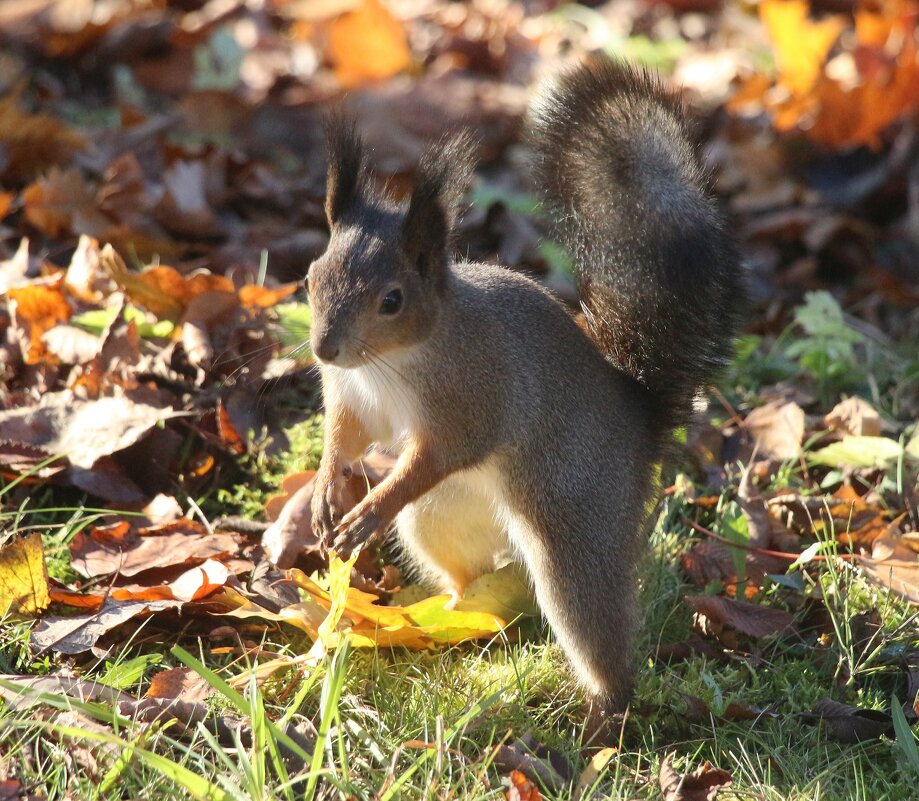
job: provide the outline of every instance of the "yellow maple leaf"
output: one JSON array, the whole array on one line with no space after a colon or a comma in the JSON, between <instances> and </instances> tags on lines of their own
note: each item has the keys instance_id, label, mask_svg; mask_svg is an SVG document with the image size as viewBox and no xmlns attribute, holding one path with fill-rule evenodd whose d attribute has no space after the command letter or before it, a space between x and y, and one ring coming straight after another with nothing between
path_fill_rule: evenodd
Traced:
<instances>
[{"instance_id":1,"label":"yellow maple leaf","mask_svg":"<svg viewBox=\"0 0 919 801\"><path fill-rule=\"evenodd\" d=\"M350 574L353 560L346 562L334 557L330 560L328 592L298 569L288 570L288 576L302 591L302 600L275 613L259 607L228 588L213 598L234 607L227 615L237 617L260 617L264 619L282 621L298 627L309 635L315 644L309 656L317 659L337 647L345 637L356 647L391 647L400 646L416 650L426 650L440 645L491 636L501 631L506 625L504 619L487 611L465 611L447 608L451 598L447 595L433 596L407 606L380 606L378 597L349 586Z\"/></svg>"},{"instance_id":2,"label":"yellow maple leaf","mask_svg":"<svg viewBox=\"0 0 919 801\"><path fill-rule=\"evenodd\" d=\"M845 18L838 14L816 22L809 19L809 4L804 0L763 0L760 5L760 15L774 44L776 62L781 74L780 82L794 94L803 94L811 90L822 74L825 61L830 49L846 26Z\"/></svg>"},{"instance_id":3,"label":"yellow maple leaf","mask_svg":"<svg viewBox=\"0 0 919 801\"><path fill-rule=\"evenodd\" d=\"M0 547L0 618L9 615L20 617L33 617L48 606L50 602L48 582L40 533L36 532L26 537L18 537Z\"/></svg>"}]
</instances>

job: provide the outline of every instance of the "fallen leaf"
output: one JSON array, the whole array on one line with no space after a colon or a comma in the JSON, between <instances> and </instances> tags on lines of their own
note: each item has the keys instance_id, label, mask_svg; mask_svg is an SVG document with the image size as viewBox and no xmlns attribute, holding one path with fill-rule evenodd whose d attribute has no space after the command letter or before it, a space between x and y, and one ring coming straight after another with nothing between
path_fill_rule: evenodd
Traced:
<instances>
[{"instance_id":1,"label":"fallen leaf","mask_svg":"<svg viewBox=\"0 0 919 801\"><path fill-rule=\"evenodd\" d=\"M33 284L8 290L7 295L11 302L10 307L15 325L22 333L24 360L26 364L38 364L46 357L47 349L42 337L53 327L70 319L72 310L58 283L54 284Z\"/></svg>"},{"instance_id":2,"label":"fallen leaf","mask_svg":"<svg viewBox=\"0 0 919 801\"><path fill-rule=\"evenodd\" d=\"M0 674L0 696L12 709L19 710L27 709L41 703L39 694L64 695L74 698L82 702L99 701L112 704L125 700L130 700L130 696L118 690L97 681L80 679L69 675L25 676L10 674Z\"/></svg>"},{"instance_id":3,"label":"fallen leaf","mask_svg":"<svg viewBox=\"0 0 919 801\"><path fill-rule=\"evenodd\" d=\"M209 291L234 293L233 281L225 277L206 273L199 273L186 277L171 267L165 266L150 267L139 273L130 271L122 259L110 245L106 245L100 255L101 265L114 282L122 288L131 300L152 312L158 319L179 322L194 297Z\"/></svg>"},{"instance_id":4,"label":"fallen leaf","mask_svg":"<svg viewBox=\"0 0 919 801\"><path fill-rule=\"evenodd\" d=\"M714 801L717 797L719 790L732 784L733 779L729 772L715 767L707 761L690 774L678 774L671 764L675 754L670 754L662 761L659 777L659 783L665 801Z\"/></svg>"},{"instance_id":5,"label":"fallen leaf","mask_svg":"<svg viewBox=\"0 0 919 801\"><path fill-rule=\"evenodd\" d=\"M289 298L297 292L300 287L298 283L289 283L273 288L252 284L246 285L240 288L238 294L240 303L247 309L263 309L272 307Z\"/></svg>"},{"instance_id":6,"label":"fallen leaf","mask_svg":"<svg viewBox=\"0 0 919 801\"><path fill-rule=\"evenodd\" d=\"M781 460L796 459L800 454L805 428L805 418L803 410L795 402L778 402L766 404L751 411L744 421L744 429L757 446L759 455L766 458Z\"/></svg>"},{"instance_id":7,"label":"fallen leaf","mask_svg":"<svg viewBox=\"0 0 919 801\"><path fill-rule=\"evenodd\" d=\"M137 585L113 587L110 592L111 597L120 600L179 600L187 602L201 600L216 592L227 584L233 574L227 565L213 559L208 559L200 565L190 568L170 583L150 586Z\"/></svg>"},{"instance_id":8,"label":"fallen leaf","mask_svg":"<svg viewBox=\"0 0 919 801\"><path fill-rule=\"evenodd\" d=\"M327 38L326 57L332 65L340 82L345 86L351 87L365 82L389 77L406 68L410 63L410 55L405 32L402 26L378 0L362 0L357 7L342 14L328 24L326 32Z\"/></svg>"},{"instance_id":9,"label":"fallen leaf","mask_svg":"<svg viewBox=\"0 0 919 801\"><path fill-rule=\"evenodd\" d=\"M4 156L1 176L4 183L20 183L30 179L48 167L66 163L85 146L84 138L53 115L43 113L29 114L21 110L21 92L17 90L10 93L0 101L0 143L4 151Z\"/></svg>"},{"instance_id":10,"label":"fallen leaf","mask_svg":"<svg viewBox=\"0 0 919 801\"><path fill-rule=\"evenodd\" d=\"M508 780L510 784L509 788L505 792L505 798L509 801L539 801L542 797L536 785L521 771L517 770L513 770L508 776Z\"/></svg>"},{"instance_id":11,"label":"fallen leaf","mask_svg":"<svg viewBox=\"0 0 919 801\"><path fill-rule=\"evenodd\" d=\"M39 651L51 650L63 654L76 654L95 649L98 639L118 626L138 616L181 607L184 602L175 600L137 601L119 601L109 598L98 611L89 614L66 617L45 617L31 630L31 646Z\"/></svg>"},{"instance_id":12,"label":"fallen leaf","mask_svg":"<svg viewBox=\"0 0 919 801\"><path fill-rule=\"evenodd\" d=\"M73 365L84 364L95 358L101 350L103 343L101 338L75 326L69 325L56 325L45 332L41 337L41 341L47 352L63 363Z\"/></svg>"},{"instance_id":13,"label":"fallen leaf","mask_svg":"<svg viewBox=\"0 0 919 801\"><path fill-rule=\"evenodd\" d=\"M234 617L258 617L268 620L286 622L303 630L313 639L316 658L333 649L344 636L356 647L386 648L400 646L418 650L430 649L438 645L491 636L504 628L505 622L495 615L479 612L466 612L446 608L451 599L448 595L434 596L404 607L378 605L379 597L349 586L352 562L343 562L337 558L331 558L329 568L330 591L325 590L299 570L291 569L287 575L301 590L301 601L274 612L260 606L229 587L211 598L232 608L223 614Z\"/></svg>"},{"instance_id":14,"label":"fallen leaf","mask_svg":"<svg viewBox=\"0 0 919 801\"><path fill-rule=\"evenodd\" d=\"M78 532L70 544L72 567L84 577L99 577L118 573L124 576L133 576L151 569L187 565L237 553L238 541L233 535L222 533L210 533L198 522L184 519L166 525L135 532L121 525L112 531L97 527ZM201 576L202 588L209 586L208 576ZM221 583L220 575L212 577ZM196 579L190 579L193 587Z\"/></svg>"},{"instance_id":15,"label":"fallen leaf","mask_svg":"<svg viewBox=\"0 0 919 801\"><path fill-rule=\"evenodd\" d=\"M868 402L858 397L853 396L838 403L824 418L825 424L832 429L856 436L878 436L881 432L881 423L879 414Z\"/></svg>"},{"instance_id":16,"label":"fallen leaf","mask_svg":"<svg viewBox=\"0 0 919 801\"><path fill-rule=\"evenodd\" d=\"M893 735L893 723L890 715L883 712L855 707L826 698L815 704L809 713L801 716L807 722L823 722L830 736L843 742L855 743Z\"/></svg>"},{"instance_id":17,"label":"fallen leaf","mask_svg":"<svg viewBox=\"0 0 919 801\"><path fill-rule=\"evenodd\" d=\"M15 617L34 617L50 604L48 581L40 532L36 532L26 536L13 535L13 539L0 546L0 619L9 615Z\"/></svg>"},{"instance_id":18,"label":"fallen leaf","mask_svg":"<svg viewBox=\"0 0 919 801\"><path fill-rule=\"evenodd\" d=\"M41 450L49 456L66 456L71 465L90 470L99 459L126 448L139 440L154 426L179 414L172 409L156 407L143 402L134 401L126 395L89 401L77 400L70 391L46 393L36 406L0 411L0 440L26 445Z\"/></svg>"},{"instance_id":19,"label":"fallen leaf","mask_svg":"<svg viewBox=\"0 0 919 801\"><path fill-rule=\"evenodd\" d=\"M601 749L592 755L579 777L571 798L582 798L585 792L594 786L609 764L619 752L617 748L607 747Z\"/></svg>"},{"instance_id":20,"label":"fallen leaf","mask_svg":"<svg viewBox=\"0 0 919 801\"><path fill-rule=\"evenodd\" d=\"M161 671L153 675L146 693L146 698L179 699L188 702L204 701L216 692L204 678L187 667L181 666Z\"/></svg>"},{"instance_id":21,"label":"fallen leaf","mask_svg":"<svg viewBox=\"0 0 919 801\"><path fill-rule=\"evenodd\" d=\"M839 442L833 443L810 454L809 458L812 462L837 468L846 467L877 468L888 467L898 459L902 451L900 444L894 440L876 436L846 436Z\"/></svg>"},{"instance_id":22,"label":"fallen leaf","mask_svg":"<svg viewBox=\"0 0 919 801\"><path fill-rule=\"evenodd\" d=\"M875 584L881 586L898 595L913 605L919 606L919 558L914 556L911 560L891 559L878 560L868 557L860 557L858 561L859 569Z\"/></svg>"},{"instance_id":23,"label":"fallen leaf","mask_svg":"<svg viewBox=\"0 0 919 801\"><path fill-rule=\"evenodd\" d=\"M512 562L495 571L484 574L471 582L466 588L461 599L457 602L454 608L462 612L484 612L512 622L520 617L538 617L540 612L532 590L530 580L525 568L517 562Z\"/></svg>"},{"instance_id":24,"label":"fallen leaf","mask_svg":"<svg viewBox=\"0 0 919 801\"><path fill-rule=\"evenodd\" d=\"M782 83L793 93L804 94L812 90L822 72L826 57L835 41L846 27L845 20L839 15L828 16L818 21L811 20L809 4L804 0L762 0L759 9L760 15L773 43Z\"/></svg>"},{"instance_id":25,"label":"fallen leaf","mask_svg":"<svg viewBox=\"0 0 919 801\"><path fill-rule=\"evenodd\" d=\"M686 718L698 723L709 724L713 721L726 721L755 720L761 718L777 718L778 714L764 709L735 702L729 702L720 713L716 714L703 699L690 694L680 693L687 706Z\"/></svg>"},{"instance_id":26,"label":"fallen leaf","mask_svg":"<svg viewBox=\"0 0 919 801\"><path fill-rule=\"evenodd\" d=\"M101 267L99 244L97 240L84 234L80 238L64 277L64 284L68 291L79 299L89 303L98 303L113 288L111 283Z\"/></svg>"},{"instance_id":27,"label":"fallen leaf","mask_svg":"<svg viewBox=\"0 0 919 801\"><path fill-rule=\"evenodd\" d=\"M315 471L305 471L286 477L282 482L283 494L269 498L266 504L266 515L274 522L263 534L262 544L269 560L280 567L291 567L299 553L314 550L318 547L318 540L312 532L310 508L314 489ZM344 512L351 508L392 469L393 459L385 454L372 452L351 466L352 472L343 489L341 504Z\"/></svg>"},{"instance_id":28,"label":"fallen leaf","mask_svg":"<svg viewBox=\"0 0 919 801\"><path fill-rule=\"evenodd\" d=\"M46 175L27 187L21 195L25 216L29 223L44 234L51 237L59 237L72 233L78 233L99 236L109 227L109 222L97 211L94 190L85 180L78 168L72 167L63 170L54 167Z\"/></svg>"},{"instance_id":29,"label":"fallen leaf","mask_svg":"<svg viewBox=\"0 0 919 801\"><path fill-rule=\"evenodd\" d=\"M697 614L703 616L717 627L727 626L745 635L756 638L764 637L781 632L790 626L794 618L790 613L781 610L717 596L695 595L684 596L684 602L694 609Z\"/></svg>"},{"instance_id":30,"label":"fallen leaf","mask_svg":"<svg viewBox=\"0 0 919 801\"><path fill-rule=\"evenodd\" d=\"M10 258L0 262L0 294L5 294L9 289L27 284L30 270L29 247L29 238L23 237L14 255Z\"/></svg>"}]
</instances>

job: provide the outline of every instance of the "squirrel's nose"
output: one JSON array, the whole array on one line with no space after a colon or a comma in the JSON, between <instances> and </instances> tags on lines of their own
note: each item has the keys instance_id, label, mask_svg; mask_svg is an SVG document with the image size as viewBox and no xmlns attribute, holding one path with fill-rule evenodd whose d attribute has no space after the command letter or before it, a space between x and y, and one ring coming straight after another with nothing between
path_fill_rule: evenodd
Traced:
<instances>
[{"instance_id":1,"label":"squirrel's nose","mask_svg":"<svg viewBox=\"0 0 919 801\"><path fill-rule=\"evenodd\" d=\"M322 361L330 363L334 362L340 351L339 346L333 342L328 338L322 338L313 344L313 349L314 355Z\"/></svg>"}]
</instances>

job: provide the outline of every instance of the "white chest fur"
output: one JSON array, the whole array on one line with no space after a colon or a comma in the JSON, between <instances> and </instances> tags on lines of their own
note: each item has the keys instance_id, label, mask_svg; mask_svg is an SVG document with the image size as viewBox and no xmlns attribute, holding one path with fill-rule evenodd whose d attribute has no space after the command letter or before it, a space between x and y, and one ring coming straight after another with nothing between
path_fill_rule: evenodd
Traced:
<instances>
[{"instance_id":1,"label":"white chest fur","mask_svg":"<svg viewBox=\"0 0 919 801\"><path fill-rule=\"evenodd\" d=\"M323 380L332 384L328 388L335 393L338 399L356 412L367 432L377 444L385 448L398 444L413 430L419 427L418 405L413 390L403 376L404 365L374 363L369 365L348 369L326 367L323 371Z\"/></svg>"}]
</instances>

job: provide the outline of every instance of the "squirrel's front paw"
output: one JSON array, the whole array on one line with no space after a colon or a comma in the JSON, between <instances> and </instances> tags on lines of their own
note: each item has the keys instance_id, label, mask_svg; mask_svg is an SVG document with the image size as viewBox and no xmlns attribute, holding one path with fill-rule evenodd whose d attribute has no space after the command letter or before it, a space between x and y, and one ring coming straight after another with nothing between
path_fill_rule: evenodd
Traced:
<instances>
[{"instance_id":1,"label":"squirrel's front paw","mask_svg":"<svg viewBox=\"0 0 919 801\"><path fill-rule=\"evenodd\" d=\"M342 502L342 495L348 477L343 470L329 471L320 471L316 478L313 497L311 504L312 530L322 546L327 546L331 540L336 526L343 513Z\"/></svg>"},{"instance_id":2,"label":"squirrel's front paw","mask_svg":"<svg viewBox=\"0 0 919 801\"><path fill-rule=\"evenodd\" d=\"M368 503L364 502L352 509L334 529L336 535L332 545L342 559L347 559L357 549L363 545L376 533L382 530L388 522L383 517L376 507Z\"/></svg>"}]
</instances>

